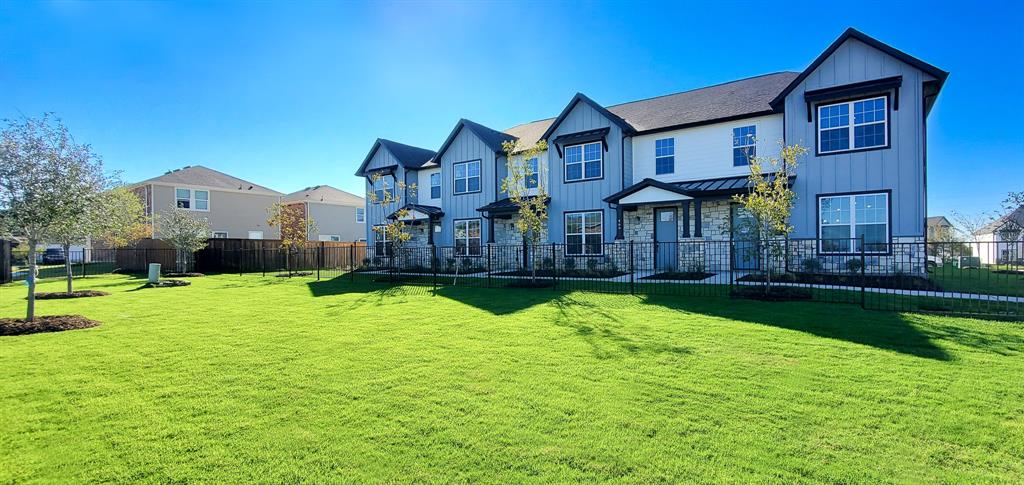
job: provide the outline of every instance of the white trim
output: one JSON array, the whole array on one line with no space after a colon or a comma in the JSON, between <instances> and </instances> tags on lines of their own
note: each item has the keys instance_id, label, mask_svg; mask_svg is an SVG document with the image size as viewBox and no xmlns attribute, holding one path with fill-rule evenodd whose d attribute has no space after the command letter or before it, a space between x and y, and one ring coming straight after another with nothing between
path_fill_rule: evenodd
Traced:
<instances>
[{"instance_id":1,"label":"white trim","mask_svg":"<svg viewBox=\"0 0 1024 485\"><path fill-rule=\"evenodd\" d=\"M356 223L365 224L366 220L366 211L365 207L355 207L355 215ZM360 217L360 211L362 211L362 217Z\"/></svg>"},{"instance_id":2,"label":"white trim","mask_svg":"<svg viewBox=\"0 0 1024 485\"><path fill-rule=\"evenodd\" d=\"M249 231L248 232L248 239L253 240L260 240L264 239L264 232L262 231L255 231L251 230ZM253 238L254 234L258 234L258 237L254 237Z\"/></svg>"},{"instance_id":3,"label":"white trim","mask_svg":"<svg viewBox=\"0 0 1024 485\"><path fill-rule=\"evenodd\" d=\"M591 180L595 180L603 178L603 141L596 141L566 146L563 149L563 182L575 182ZM586 164L588 161L586 158L586 146L594 144L598 145L598 151L599 157L597 160L600 170L598 176L586 177ZM580 164L581 178L571 179L568 178L568 167L570 164L567 160L567 153L569 148L580 147L580 161L572 163L573 165ZM595 160L588 160L592 163Z\"/></svg>"},{"instance_id":4,"label":"white trim","mask_svg":"<svg viewBox=\"0 0 1024 485\"><path fill-rule=\"evenodd\" d=\"M469 160L461 162L453 163L453 195L459 195L476 193L482 191L482 160L477 159L475 160ZM469 180L476 178L478 182L478 188L475 190L470 190ZM465 191L457 191L457 180L465 180ZM471 164L476 164L478 168L476 176L471 176L469 168ZM464 177L458 177L458 168L461 164L466 166Z\"/></svg>"},{"instance_id":5,"label":"white trim","mask_svg":"<svg viewBox=\"0 0 1024 485\"><path fill-rule=\"evenodd\" d=\"M638 204L683 201L692 199L692 197L686 195L680 194L656 187L649 186L642 189L619 200L618 204Z\"/></svg>"},{"instance_id":6,"label":"white trim","mask_svg":"<svg viewBox=\"0 0 1024 485\"><path fill-rule=\"evenodd\" d=\"M229 233L230 232L226 231L215 230L211 232L211 237L214 238L227 238L229 237ZM222 234L222 236L218 236L218 234Z\"/></svg>"},{"instance_id":7,"label":"white trim","mask_svg":"<svg viewBox=\"0 0 1024 485\"><path fill-rule=\"evenodd\" d=\"M817 105L815 109L816 122L817 152L822 155L877 148L883 148L889 146L889 129L890 115L888 103L888 96L875 96L877 97L864 98L836 103ZM860 147L855 147L855 127L868 125L883 125L883 144ZM883 106L884 120L856 123L855 104L864 102L882 100ZM821 128L821 109L842 105L848 105L847 126ZM847 149L831 150L824 150L822 144L822 132L841 129L848 129L848 145Z\"/></svg>"},{"instance_id":8,"label":"white trim","mask_svg":"<svg viewBox=\"0 0 1024 485\"><path fill-rule=\"evenodd\" d=\"M342 242L340 235L328 234L320 234L317 239L322 242Z\"/></svg>"},{"instance_id":9,"label":"white trim","mask_svg":"<svg viewBox=\"0 0 1024 485\"><path fill-rule=\"evenodd\" d=\"M756 157L757 131L757 124L751 124L732 127L732 151L731 153L733 166L740 167L745 167L750 165L750 160ZM742 165L736 165L735 158L737 148L738 149L752 149L754 153L746 152L746 163ZM742 130L747 128L753 128L753 134L745 137L740 137L739 140L744 143L737 145L736 130Z\"/></svg>"},{"instance_id":10,"label":"white trim","mask_svg":"<svg viewBox=\"0 0 1024 485\"><path fill-rule=\"evenodd\" d=\"M878 196L883 196L886 204L884 208L885 220L885 249L878 251L870 251L865 248L865 254L877 254L888 253L889 235L891 230L890 211L891 201L887 192L874 192L870 193L823 195L817 197L818 237L821 242L820 253L825 254L841 254L861 251L855 247L857 241L856 230L858 225L856 201L857 197ZM829 223L822 219L821 208L821 202L826 199L849 199L849 223ZM849 236L849 247L843 250L833 251L826 251L824 247L825 241L823 235L825 227L848 227L850 231ZM869 225L882 224L877 222L863 223Z\"/></svg>"},{"instance_id":11,"label":"white trim","mask_svg":"<svg viewBox=\"0 0 1024 485\"><path fill-rule=\"evenodd\" d=\"M190 207L182 209L199 212L209 212L211 208L211 191L205 188L175 187L173 195L174 199L174 206L178 207L178 200L184 200L184 198L179 199L178 194L178 190L187 190L189 193L188 201ZM196 208L196 200L195 193L198 191L205 192L207 196L205 200L207 206L206 209L200 209Z\"/></svg>"},{"instance_id":12,"label":"white trim","mask_svg":"<svg viewBox=\"0 0 1024 485\"><path fill-rule=\"evenodd\" d=\"M453 221L453 245L456 249L457 254L459 240L463 240L466 248L466 253L459 256L472 257L477 257L482 255L483 226L481 218L471 218L467 219L461 219ZM475 222L478 226L478 236L474 237L469 236L470 232L469 224ZM477 246L478 252L473 253L469 250L473 247L471 243L472 240L478 240L479 242ZM459 237L459 224L465 224L465 236Z\"/></svg>"},{"instance_id":13,"label":"white trim","mask_svg":"<svg viewBox=\"0 0 1024 485\"><path fill-rule=\"evenodd\" d=\"M569 212L563 213L563 252L565 256L599 256L603 255L604 243L604 210L595 210L589 211ZM600 251L596 253L587 253L586 235L595 235L595 233L587 233L586 228L586 215L595 213L599 214L601 221L600 229L596 234L601 237L599 242ZM581 232L577 233L568 233L568 217L581 216ZM577 253L570 253L568 239L570 235L581 237L581 252Z\"/></svg>"},{"instance_id":14,"label":"white trim","mask_svg":"<svg viewBox=\"0 0 1024 485\"><path fill-rule=\"evenodd\" d=\"M658 138L654 140L655 148L655 175L667 175L675 173L675 137ZM667 141L671 141L671 153L667 155L658 156L657 153L658 148L657 145L659 141ZM657 164L659 159L671 159L672 165L672 171L658 173Z\"/></svg>"},{"instance_id":15,"label":"white trim","mask_svg":"<svg viewBox=\"0 0 1024 485\"><path fill-rule=\"evenodd\" d=\"M429 186L428 198L431 200L436 200L441 198L443 191L443 175L441 171L437 171L428 174ZM433 196L433 190L434 186L438 188L438 196L436 197ZM434 181L436 175L437 183L435 186Z\"/></svg>"}]
</instances>

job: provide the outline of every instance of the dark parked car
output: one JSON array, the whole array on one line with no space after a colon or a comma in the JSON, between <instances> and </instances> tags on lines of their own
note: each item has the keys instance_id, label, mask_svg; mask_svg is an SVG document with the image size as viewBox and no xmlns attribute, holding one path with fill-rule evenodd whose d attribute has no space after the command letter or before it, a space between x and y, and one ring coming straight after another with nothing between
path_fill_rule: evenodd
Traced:
<instances>
[{"instance_id":1,"label":"dark parked car","mask_svg":"<svg viewBox=\"0 0 1024 485\"><path fill-rule=\"evenodd\" d=\"M65 264L65 256L63 250L60 248L50 248L45 250L42 256L42 260L43 264Z\"/></svg>"}]
</instances>

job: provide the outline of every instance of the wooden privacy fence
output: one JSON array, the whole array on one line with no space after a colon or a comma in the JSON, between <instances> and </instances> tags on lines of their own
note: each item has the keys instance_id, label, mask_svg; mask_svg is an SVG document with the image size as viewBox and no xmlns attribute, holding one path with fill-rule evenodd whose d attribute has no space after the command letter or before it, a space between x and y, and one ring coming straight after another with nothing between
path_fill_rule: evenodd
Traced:
<instances>
[{"instance_id":1,"label":"wooden privacy fence","mask_svg":"<svg viewBox=\"0 0 1024 485\"><path fill-rule=\"evenodd\" d=\"M208 246L195 254L195 267L197 271L262 272L287 270L342 269L351 269L359 265L366 256L366 243L340 242L308 242L301 248L294 248L290 251L282 248L280 240L210 239Z\"/></svg>"}]
</instances>

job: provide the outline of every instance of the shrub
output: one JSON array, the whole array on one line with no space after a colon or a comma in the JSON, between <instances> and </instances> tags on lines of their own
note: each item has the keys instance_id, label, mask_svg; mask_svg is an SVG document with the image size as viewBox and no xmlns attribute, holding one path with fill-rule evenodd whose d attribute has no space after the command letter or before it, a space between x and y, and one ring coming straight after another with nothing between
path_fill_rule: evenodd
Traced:
<instances>
[{"instance_id":1,"label":"shrub","mask_svg":"<svg viewBox=\"0 0 1024 485\"><path fill-rule=\"evenodd\" d=\"M566 270L571 270L575 269L576 265L576 259L574 258L565 258L563 261L563 265Z\"/></svg>"},{"instance_id":2,"label":"shrub","mask_svg":"<svg viewBox=\"0 0 1024 485\"><path fill-rule=\"evenodd\" d=\"M446 267L450 270L454 269L456 262L455 258L446 258Z\"/></svg>"},{"instance_id":3,"label":"shrub","mask_svg":"<svg viewBox=\"0 0 1024 485\"><path fill-rule=\"evenodd\" d=\"M541 264L542 269L544 269L549 270L554 268L554 262L553 258L549 257L544 257Z\"/></svg>"},{"instance_id":4,"label":"shrub","mask_svg":"<svg viewBox=\"0 0 1024 485\"><path fill-rule=\"evenodd\" d=\"M849 259L846 264L847 270L851 273L860 273L864 266L860 259Z\"/></svg>"},{"instance_id":5,"label":"shrub","mask_svg":"<svg viewBox=\"0 0 1024 485\"><path fill-rule=\"evenodd\" d=\"M805 272L810 273L820 273L822 269L822 264L820 260L816 258L807 258L802 261L802 267Z\"/></svg>"},{"instance_id":6,"label":"shrub","mask_svg":"<svg viewBox=\"0 0 1024 485\"><path fill-rule=\"evenodd\" d=\"M588 270L592 272L596 272L598 270L600 262L595 258L591 258L587 260L586 265Z\"/></svg>"},{"instance_id":7,"label":"shrub","mask_svg":"<svg viewBox=\"0 0 1024 485\"><path fill-rule=\"evenodd\" d=\"M365 268L366 267L370 266L371 262L372 262L370 258L367 257L362 259L362 264Z\"/></svg>"}]
</instances>

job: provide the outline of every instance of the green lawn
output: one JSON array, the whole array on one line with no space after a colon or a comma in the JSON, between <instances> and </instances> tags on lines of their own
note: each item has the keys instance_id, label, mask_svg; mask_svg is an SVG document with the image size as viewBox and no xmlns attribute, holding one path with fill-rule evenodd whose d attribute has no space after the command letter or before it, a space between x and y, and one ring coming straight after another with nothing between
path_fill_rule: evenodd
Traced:
<instances>
[{"instance_id":1,"label":"green lawn","mask_svg":"<svg viewBox=\"0 0 1024 485\"><path fill-rule=\"evenodd\" d=\"M0 339L0 482L39 481L384 481L523 481L882 482L1023 482L1024 475L1024 324L864 311L855 306L814 303L760 303L713 298L604 295L543 290L431 289L251 276L218 276L194 279L192 287L139 289L140 281L124 275L79 279L77 287L107 290L113 295L77 301L39 301L41 314L78 313L104 322L99 328ZM0 317L22 313L24 285L0 286ZM59 290L61 281L43 283L42 291Z\"/></svg>"},{"instance_id":2,"label":"green lawn","mask_svg":"<svg viewBox=\"0 0 1024 485\"><path fill-rule=\"evenodd\" d=\"M981 268L961 269L951 265L943 265L935 269L928 277L939 284L943 291L950 292L959 292L1024 297L1024 276L1015 274L995 273L992 268ZM1011 269L1019 270L1024 268L1015 267ZM1008 269L1003 266L998 269Z\"/></svg>"}]
</instances>

